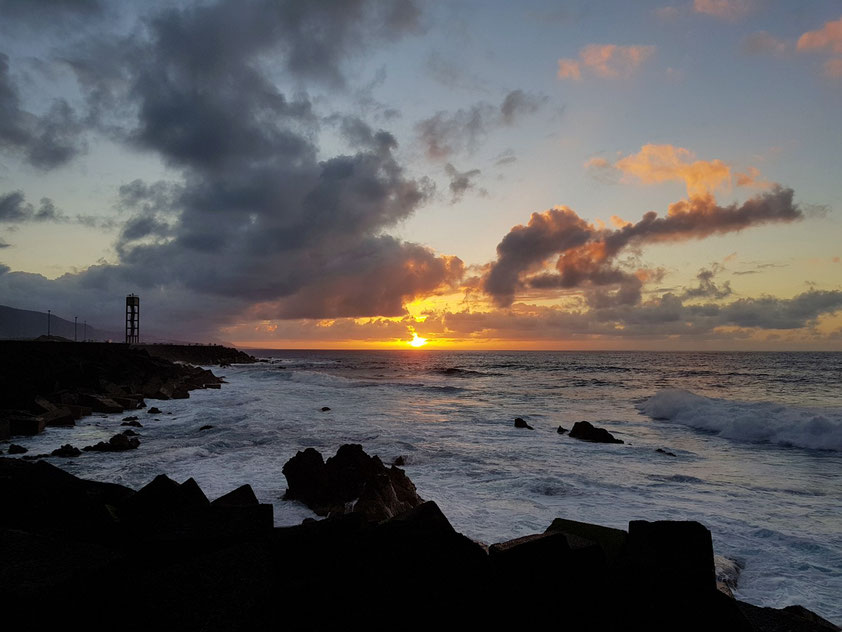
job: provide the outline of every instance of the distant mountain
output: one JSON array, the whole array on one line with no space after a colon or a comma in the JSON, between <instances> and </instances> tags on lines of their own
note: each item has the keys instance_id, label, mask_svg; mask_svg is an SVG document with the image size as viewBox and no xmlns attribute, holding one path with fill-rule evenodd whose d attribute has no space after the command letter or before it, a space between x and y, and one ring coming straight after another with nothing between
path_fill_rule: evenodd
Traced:
<instances>
[{"instance_id":1,"label":"distant mountain","mask_svg":"<svg viewBox=\"0 0 842 632\"><path fill-rule=\"evenodd\" d=\"M48 324L48 313L19 309L0 305L0 339L34 339L47 334ZM86 330L83 322L79 321L74 335L74 322L64 319L52 314L50 318L50 334L73 341L75 335L77 340L83 340L86 332L88 340L101 341L109 340L121 342L125 335L118 332L103 330L88 324Z\"/></svg>"}]
</instances>

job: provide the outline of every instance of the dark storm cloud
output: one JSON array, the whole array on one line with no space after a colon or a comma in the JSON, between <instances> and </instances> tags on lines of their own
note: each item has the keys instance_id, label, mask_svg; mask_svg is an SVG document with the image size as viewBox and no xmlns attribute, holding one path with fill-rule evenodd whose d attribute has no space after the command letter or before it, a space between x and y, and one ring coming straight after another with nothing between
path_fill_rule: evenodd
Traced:
<instances>
[{"instance_id":1,"label":"dark storm cloud","mask_svg":"<svg viewBox=\"0 0 842 632\"><path fill-rule=\"evenodd\" d=\"M84 130L71 107L62 99L54 100L47 112L39 116L22 109L19 92L10 75L9 60L7 55L0 53L0 151L18 153L31 165L46 170L58 167L66 163L82 150L83 146L81 135Z\"/></svg>"},{"instance_id":2,"label":"dark storm cloud","mask_svg":"<svg viewBox=\"0 0 842 632\"><path fill-rule=\"evenodd\" d=\"M528 94L519 89L507 93L500 105L496 106L485 102L479 102L466 109L460 109L455 112L440 111L416 124L416 132L428 158L435 160L442 160L463 151L474 152L489 132L500 127L512 125L525 115L536 112L545 103L546 98Z\"/></svg>"},{"instance_id":3,"label":"dark storm cloud","mask_svg":"<svg viewBox=\"0 0 842 632\"><path fill-rule=\"evenodd\" d=\"M552 209L543 213L533 213L527 226L515 226L497 246L498 256L484 280L483 286L498 305L506 306L511 304L518 289L533 283L540 287L548 287L554 283L563 288L584 288L618 284L621 288L614 298L626 302L639 295L640 281L637 277L621 270L614 263L616 256L627 247L653 243L703 238L711 235L737 231L752 226L775 222L790 222L803 218L802 212L793 202L793 190L779 187L750 199L740 205L718 206L710 195L699 195L670 205L667 216L659 218L655 212L646 213L640 221L615 230L601 228L588 224L569 208ZM557 274L547 275L543 270L545 262L555 254ZM701 292L713 289L702 280ZM529 278L537 273L535 280Z\"/></svg>"},{"instance_id":4,"label":"dark storm cloud","mask_svg":"<svg viewBox=\"0 0 842 632\"><path fill-rule=\"evenodd\" d=\"M27 202L21 190L6 194L0 194L0 223L16 223L33 222L66 221L66 217L61 212L57 210L52 200L48 198L42 198L38 207L34 207L31 203Z\"/></svg>"},{"instance_id":5,"label":"dark storm cloud","mask_svg":"<svg viewBox=\"0 0 842 632\"><path fill-rule=\"evenodd\" d=\"M452 196L451 203L455 203L461 200L465 193L472 190L477 190L482 194L488 193L483 189L477 189L475 179L480 176L481 172L479 169L474 169L463 172L458 171L451 163L447 163L444 168L445 172L449 179L449 188Z\"/></svg>"},{"instance_id":6,"label":"dark storm cloud","mask_svg":"<svg viewBox=\"0 0 842 632\"><path fill-rule=\"evenodd\" d=\"M699 282L698 287L686 289L682 295L682 299L703 298L708 298L717 300L725 298L732 294L732 289L729 281L726 281L720 285L717 285L714 280L715 276L722 271L722 267L718 265L714 265L711 269L701 269L697 275Z\"/></svg>"},{"instance_id":7,"label":"dark storm cloud","mask_svg":"<svg viewBox=\"0 0 842 632\"><path fill-rule=\"evenodd\" d=\"M69 286L103 301L102 293L136 291L155 296L160 291L169 313L184 312L183 326L209 312L217 324L259 303L278 317L328 317L402 314L405 301L451 286L462 274L462 262L456 258L437 256L426 248L384 235L383 231L405 220L434 193L430 180L410 178L393 155L398 141L387 131L375 129L355 116L339 115L330 119L351 148L348 153L321 158L318 136L324 123L305 92L284 93L277 83L278 62L299 79L314 79L341 86L343 62L369 44L417 29L418 15L412 3L404 1L284 2L224 0L216 3L160 12L124 39L93 43L72 62L94 113L123 112L121 124L110 128L115 138L159 156L183 178L177 183L130 182L119 189L118 208L129 215L117 239L118 262L51 281L18 275L16 283L35 283L40 291Z\"/></svg>"}]
</instances>

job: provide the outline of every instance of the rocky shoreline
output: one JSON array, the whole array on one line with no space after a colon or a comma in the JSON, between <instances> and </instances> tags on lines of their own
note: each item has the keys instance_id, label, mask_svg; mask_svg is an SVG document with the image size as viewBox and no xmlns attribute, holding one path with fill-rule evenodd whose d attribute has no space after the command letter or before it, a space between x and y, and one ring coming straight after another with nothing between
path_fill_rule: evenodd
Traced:
<instances>
[{"instance_id":1,"label":"rocky shoreline","mask_svg":"<svg viewBox=\"0 0 842 632\"><path fill-rule=\"evenodd\" d=\"M189 362L206 365L256 361L252 357L237 350L219 346L173 345L128 346L123 344L23 341L0 341L0 383L4 384L0 397L0 440L14 436L39 434L45 427L74 425L77 419L95 413L119 413L146 407L145 399L169 400L189 397L190 390L219 387L224 381L209 370L182 363Z\"/></svg>"},{"instance_id":2,"label":"rocky shoreline","mask_svg":"<svg viewBox=\"0 0 842 632\"><path fill-rule=\"evenodd\" d=\"M304 502L328 518L291 527L273 527L272 505L260 504L247 484L211 502L192 478L179 484L161 474L137 491L119 485L83 480L47 463L0 458L0 591L5 597L4 619L24 629L44 629L83 616L87 628L216 630L325 629L358 624L368 629L486 628L557 626L573 630L721 630L826 632L839 629L804 608L764 609L731 598L716 589L711 533L699 522L631 521L627 531L559 518L541 533L485 547L456 532L434 502L421 500L404 471L365 453L359 445L346 445L327 461L315 450L300 451L284 465L290 502Z\"/></svg>"}]
</instances>

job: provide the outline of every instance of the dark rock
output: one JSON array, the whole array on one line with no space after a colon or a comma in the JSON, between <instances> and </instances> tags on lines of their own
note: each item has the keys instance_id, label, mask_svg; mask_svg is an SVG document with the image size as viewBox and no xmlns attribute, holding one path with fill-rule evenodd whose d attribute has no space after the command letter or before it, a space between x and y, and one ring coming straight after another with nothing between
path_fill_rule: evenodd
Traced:
<instances>
[{"instance_id":1,"label":"dark rock","mask_svg":"<svg viewBox=\"0 0 842 632\"><path fill-rule=\"evenodd\" d=\"M10 435L26 435L30 436L35 435L43 431L45 427L45 420L41 417L35 416L27 412L20 411L16 411L7 414L6 419L9 425L9 431Z\"/></svg>"},{"instance_id":2,"label":"dark rock","mask_svg":"<svg viewBox=\"0 0 842 632\"><path fill-rule=\"evenodd\" d=\"M591 442L624 444L624 442L615 438L611 433L604 429L595 427L587 421L581 421L575 423L569 434L570 437Z\"/></svg>"},{"instance_id":3,"label":"dark rock","mask_svg":"<svg viewBox=\"0 0 842 632\"><path fill-rule=\"evenodd\" d=\"M62 457L76 457L81 455L81 451L70 444L66 444L57 449L52 451L51 456Z\"/></svg>"},{"instance_id":4,"label":"dark rock","mask_svg":"<svg viewBox=\"0 0 842 632\"><path fill-rule=\"evenodd\" d=\"M131 437L134 436L138 436L140 435L136 432L130 429L127 429L122 432L123 435Z\"/></svg>"},{"instance_id":5,"label":"dark rock","mask_svg":"<svg viewBox=\"0 0 842 632\"><path fill-rule=\"evenodd\" d=\"M551 523L546 532L556 532L588 540L598 545L602 550L608 563L612 564L625 554L629 534L625 531L593 524L558 518Z\"/></svg>"},{"instance_id":6,"label":"dark rock","mask_svg":"<svg viewBox=\"0 0 842 632\"><path fill-rule=\"evenodd\" d=\"M162 414L160 410L156 407L153 406L147 410L147 414Z\"/></svg>"},{"instance_id":7,"label":"dark rock","mask_svg":"<svg viewBox=\"0 0 842 632\"><path fill-rule=\"evenodd\" d=\"M514 421L514 427L516 428L533 430L534 428L528 424L522 418L518 417Z\"/></svg>"},{"instance_id":8,"label":"dark rock","mask_svg":"<svg viewBox=\"0 0 842 632\"><path fill-rule=\"evenodd\" d=\"M37 460L49 457L52 455L45 453L39 453L41 454L37 454L31 455L32 454L27 454L21 457L22 459L27 460Z\"/></svg>"},{"instance_id":9,"label":"dark rock","mask_svg":"<svg viewBox=\"0 0 842 632\"><path fill-rule=\"evenodd\" d=\"M23 454L29 451L24 447L17 444L10 444L8 451L9 455L16 454Z\"/></svg>"},{"instance_id":10,"label":"dark rock","mask_svg":"<svg viewBox=\"0 0 842 632\"><path fill-rule=\"evenodd\" d=\"M199 428L200 431L208 430L214 428L214 426L212 425L204 425Z\"/></svg>"},{"instance_id":11,"label":"dark rock","mask_svg":"<svg viewBox=\"0 0 842 632\"><path fill-rule=\"evenodd\" d=\"M763 632L838 632L840 628L809 610L800 606L790 606L780 609L756 606L740 601L736 601L737 606L742 613L751 623L754 629Z\"/></svg>"},{"instance_id":12,"label":"dark rock","mask_svg":"<svg viewBox=\"0 0 842 632\"><path fill-rule=\"evenodd\" d=\"M395 458L392 464L394 466L401 467L406 465L406 459L403 455L399 455L399 456Z\"/></svg>"},{"instance_id":13,"label":"dark rock","mask_svg":"<svg viewBox=\"0 0 842 632\"><path fill-rule=\"evenodd\" d=\"M81 396L81 402L90 407L94 412L110 414L123 412L124 407L119 404L112 399L104 396L86 394Z\"/></svg>"},{"instance_id":14,"label":"dark rock","mask_svg":"<svg viewBox=\"0 0 842 632\"><path fill-rule=\"evenodd\" d=\"M232 507L255 506L260 504L251 486L247 484L245 484L226 494L218 498L211 503L211 506L218 507Z\"/></svg>"},{"instance_id":15,"label":"dark rock","mask_svg":"<svg viewBox=\"0 0 842 632\"><path fill-rule=\"evenodd\" d=\"M659 448L655 450L658 454L659 453L669 456L674 457L677 455L673 453L660 448Z\"/></svg>"},{"instance_id":16,"label":"dark rock","mask_svg":"<svg viewBox=\"0 0 842 632\"><path fill-rule=\"evenodd\" d=\"M136 416L128 416L123 418L122 421L125 422L137 421L139 419L138 416L134 415Z\"/></svg>"},{"instance_id":17,"label":"dark rock","mask_svg":"<svg viewBox=\"0 0 842 632\"><path fill-rule=\"evenodd\" d=\"M136 437L131 437L124 434L116 434L110 438L108 442L100 442L94 445L84 447L82 451L114 452L135 449L139 447L141 441Z\"/></svg>"},{"instance_id":18,"label":"dark rock","mask_svg":"<svg viewBox=\"0 0 842 632\"><path fill-rule=\"evenodd\" d=\"M488 552L492 565L501 577L529 577L538 572L540 568L550 566L555 569L564 565L564 560L569 556L570 548L566 537L560 533L549 532L542 534L535 534L500 543L491 545Z\"/></svg>"},{"instance_id":19,"label":"dark rock","mask_svg":"<svg viewBox=\"0 0 842 632\"><path fill-rule=\"evenodd\" d=\"M403 471L396 467L386 468L378 457L367 455L359 444L347 444L340 447L336 455L324 462L320 453L311 448L297 454L284 465L283 472L289 485L284 498L300 500L319 515L338 515L352 511L366 516L369 520L376 521L390 518L423 502L418 496L413 484Z\"/></svg>"},{"instance_id":20,"label":"dark rock","mask_svg":"<svg viewBox=\"0 0 842 632\"><path fill-rule=\"evenodd\" d=\"M124 422L119 425L124 426L138 427L139 428L144 426L138 421L134 420L130 421Z\"/></svg>"},{"instance_id":21,"label":"dark rock","mask_svg":"<svg viewBox=\"0 0 842 632\"><path fill-rule=\"evenodd\" d=\"M325 406L321 408L321 411L324 412L330 411L332 409L329 407Z\"/></svg>"},{"instance_id":22,"label":"dark rock","mask_svg":"<svg viewBox=\"0 0 842 632\"><path fill-rule=\"evenodd\" d=\"M629 525L628 550L631 558L640 571L650 577L658 577L658 582L670 590L691 594L700 594L716 590L716 585L711 532L705 527L696 521L631 521Z\"/></svg>"},{"instance_id":23,"label":"dark rock","mask_svg":"<svg viewBox=\"0 0 842 632\"><path fill-rule=\"evenodd\" d=\"M564 434L568 432L569 431L561 426L558 426L557 431L558 434Z\"/></svg>"}]
</instances>

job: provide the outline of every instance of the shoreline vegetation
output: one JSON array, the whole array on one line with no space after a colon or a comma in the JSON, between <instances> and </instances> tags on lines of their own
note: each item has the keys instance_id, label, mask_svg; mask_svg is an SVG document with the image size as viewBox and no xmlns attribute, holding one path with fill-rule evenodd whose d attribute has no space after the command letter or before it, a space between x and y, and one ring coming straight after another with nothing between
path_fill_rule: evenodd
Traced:
<instances>
[{"instance_id":1,"label":"shoreline vegetation","mask_svg":"<svg viewBox=\"0 0 842 632\"><path fill-rule=\"evenodd\" d=\"M710 530L696 521L632 521L625 531L558 517L544 532L485 547L456 532L434 502L421 499L399 461L389 466L350 443L326 459L312 447L293 455L278 455L287 484L286 500L303 503L323 518L291 527L274 527L272 505L261 504L247 484L211 502L193 479L178 483L161 474L139 490L78 478L45 461L0 457L0 588L5 597L4 617L18 629L43 629L84 615L86 628L199 629L208 630L325 629L357 622L374 629L394 629L536 627L549 620L571 630L669 630L824 631L840 629L803 607L761 608L735 599L717 588ZM0 342L4 388L0 404L0 419L14 429L39 430L60 420L70 424L78 413L138 411L145 399L183 397L195 388L218 388L225 382L210 371L173 361L211 365L256 360L233 349L165 344L161 358L150 345L44 342ZM122 445L135 439L129 427L116 442ZM99 450L118 449L114 438Z\"/></svg>"}]
</instances>

